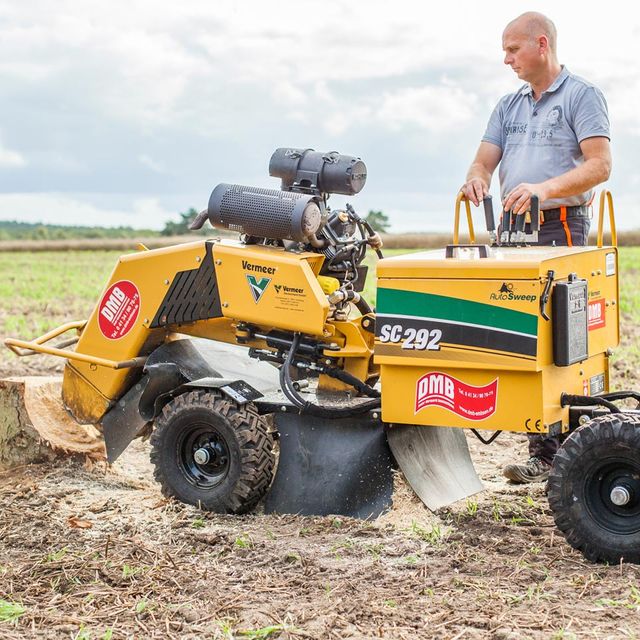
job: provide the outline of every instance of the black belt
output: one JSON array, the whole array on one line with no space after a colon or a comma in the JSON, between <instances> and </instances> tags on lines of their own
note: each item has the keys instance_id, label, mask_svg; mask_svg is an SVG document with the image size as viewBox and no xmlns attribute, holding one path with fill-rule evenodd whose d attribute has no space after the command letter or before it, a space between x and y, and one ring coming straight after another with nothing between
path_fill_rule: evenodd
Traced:
<instances>
[{"instance_id":1,"label":"black belt","mask_svg":"<svg viewBox=\"0 0 640 640\"><path fill-rule=\"evenodd\" d=\"M589 217L589 208L585 205L580 205L576 206L566 206L566 219L579 218L585 218ZM561 210L560 207L542 211L543 221L555 221L560 220L561 214Z\"/></svg>"}]
</instances>

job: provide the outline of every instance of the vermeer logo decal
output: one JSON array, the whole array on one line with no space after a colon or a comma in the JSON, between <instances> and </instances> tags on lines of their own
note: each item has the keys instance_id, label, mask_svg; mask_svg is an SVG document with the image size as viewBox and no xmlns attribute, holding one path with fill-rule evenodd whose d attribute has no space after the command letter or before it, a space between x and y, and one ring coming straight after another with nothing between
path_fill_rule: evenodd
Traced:
<instances>
[{"instance_id":1,"label":"vermeer logo decal","mask_svg":"<svg viewBox=\"0 0 640 640\"><path fill-rule=\"evenodd\" d=\"M448 410L464 418L472 420L483 420L494 414L496 409L498 378L485 386L479 387L467 384L444 373L438 372L432 372L423 376L417 381L416 392L415 413L429 406L438 406Z\"/></svg>"},{"instance_id":2,"label":"vermeer logo decal","mask_svg":"<svg viewBox=\"0 0 640 640\"><path fill-rule=\"evenodd\" d=\"M249 285L251 292L255 302L258 303L265 291L268 285L271 281L271 278L261 278L258 280L255 276L251 275L246 275Z\"/></svg>"}]
</instances>

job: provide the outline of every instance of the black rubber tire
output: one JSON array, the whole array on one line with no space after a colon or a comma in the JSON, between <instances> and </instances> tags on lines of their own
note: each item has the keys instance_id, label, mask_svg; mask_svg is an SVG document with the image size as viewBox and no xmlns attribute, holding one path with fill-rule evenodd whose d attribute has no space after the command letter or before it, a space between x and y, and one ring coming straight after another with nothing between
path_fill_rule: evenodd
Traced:
<instances>
[{"instance_id":1,"label":"black rubber tire","mask_svg":"<svg viewBox=\"0 0 640 640\"><path fill-rule=\"evenodd\" d=\"M272 480L274 466L273 437L264 418L260 416L252 405L239 406L214 390L196 390L176 397L166 405L156 420L151 438L151 461L155 467L154 476L164 495L218 513L245 513L253 509L267 491ZM215 445L208 450L217 452L217 464L197 464L193 452L202 440Z\"/></svg>"},{"instance_id":2,"label":"black rubber tire","mask_svg":"<svg viewBox=\"0 0 640 640\"><path fill-rule=\"evenodd\" d=\"M579 428L568 437L554 458L548 482L548 499L557 526L562 532L571 546L580 551L591 561L613 563L625 562L640 563L640 419L629 414L619 413L596 418ZM624 486L632 497L625 506L617 506L609 499L614 486Z\"/></svg>"}]
</instances>

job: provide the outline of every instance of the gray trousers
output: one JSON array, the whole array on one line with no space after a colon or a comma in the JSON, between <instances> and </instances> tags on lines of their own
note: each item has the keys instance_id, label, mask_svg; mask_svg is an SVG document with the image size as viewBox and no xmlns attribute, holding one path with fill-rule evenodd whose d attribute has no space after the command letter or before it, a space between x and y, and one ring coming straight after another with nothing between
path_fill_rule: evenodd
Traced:
<instances>
[{"instance_id":1,"label":"gray trousers","mask_svg":"<svg viewBox=\"0 0 640 640\"><path fill-rule=\"evenodd\" d=\"M556 246L568 246L568 241L565 229L561 221L557 220L552 220L544 223L541 227L538 236L538 245L551 245L555 243ZM566 221L570 233L573 246L586 246L588 239L588 235L590 227L590 219L585 217L571 218Z\"/></svg>"},{"instance_id":2,"label":"gray trousers","mask_svg":"<svg viewBox=\"0 0 640 640\"><path fill-rule=\"evenodd\" d=\"M538 457L550 464L565 436L551 437L545 435L532 434L528 435L529 455ZM540 228L538 245L553 245L555 240L555 246L569 246L565 230L561 220L546 221ZM566 221L569 229L573 246L583 246L587 244L590 222L590 218L571 218Z\"/></svg>"}]
</instances>

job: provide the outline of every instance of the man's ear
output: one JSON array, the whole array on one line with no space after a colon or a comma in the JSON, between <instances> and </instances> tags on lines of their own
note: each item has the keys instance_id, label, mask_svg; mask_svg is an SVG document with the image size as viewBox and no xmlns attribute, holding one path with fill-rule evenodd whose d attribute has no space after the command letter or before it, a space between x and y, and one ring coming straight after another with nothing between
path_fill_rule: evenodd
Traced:
<instances>
[{"instance_id":1,"label":"man's ear","mask_svg":"<svg viewBox=\"0 0 640 640\"><path fill-rule=\"evenodd\" d=\"M538 49L540 54L544 54L548 53L549 49L549 44L547 36L544 35L540 35L537 40L538 40Z\"/></svg>"}]
</instances>

